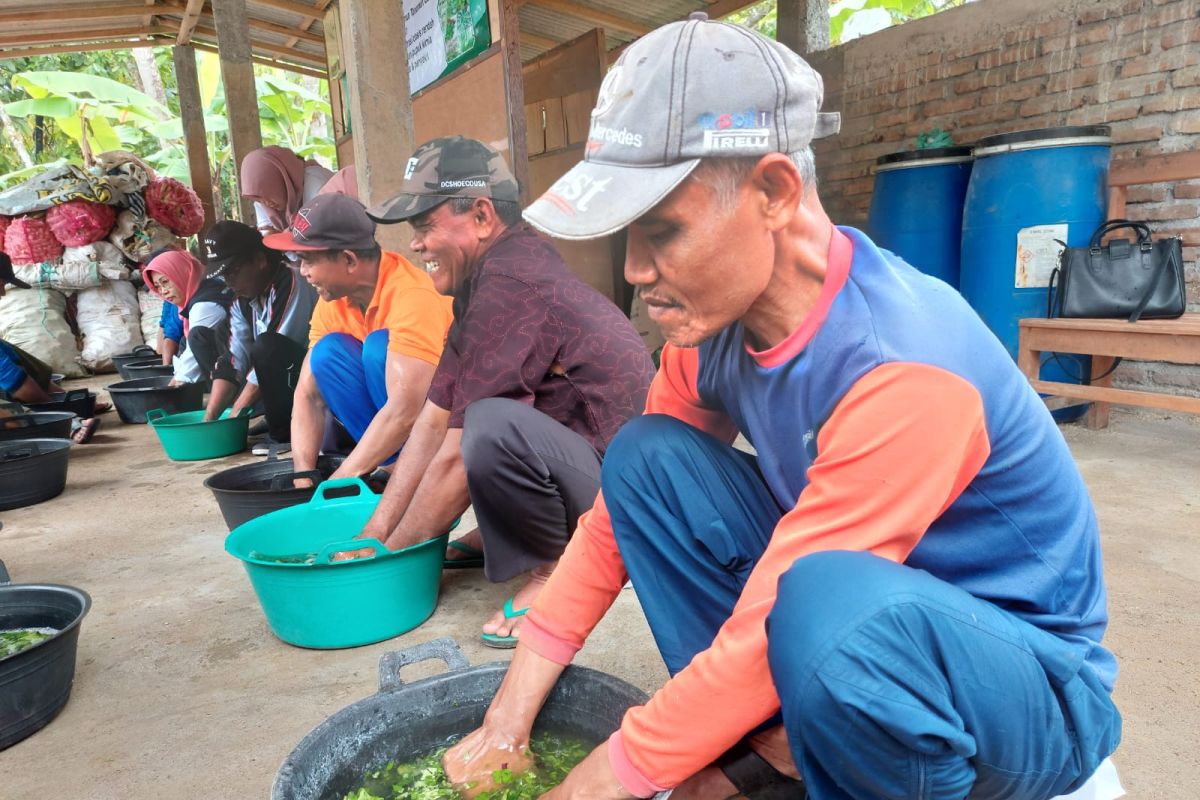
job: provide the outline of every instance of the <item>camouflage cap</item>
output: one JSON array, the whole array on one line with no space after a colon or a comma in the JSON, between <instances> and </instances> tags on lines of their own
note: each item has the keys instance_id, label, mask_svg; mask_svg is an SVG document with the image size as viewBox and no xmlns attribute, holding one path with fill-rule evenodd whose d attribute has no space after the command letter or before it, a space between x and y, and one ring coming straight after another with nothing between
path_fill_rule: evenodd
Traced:
<instances>
[{"instance_id":1,"label":"camouflage cap","mask_svg":"<svg viewBox=\"0 0 1200 800\"><path fill-rule=\"evenodd\" d=\"M409 160L405 172L405 181L400 194L368 209L367 214L376 221L383 224L403 222L430 210L448 199L459 197L487 197L495 200L520 201L517 181L499 153L480 141L459 136L434 139L420 146Z\"/></svg>"}]
</instances>

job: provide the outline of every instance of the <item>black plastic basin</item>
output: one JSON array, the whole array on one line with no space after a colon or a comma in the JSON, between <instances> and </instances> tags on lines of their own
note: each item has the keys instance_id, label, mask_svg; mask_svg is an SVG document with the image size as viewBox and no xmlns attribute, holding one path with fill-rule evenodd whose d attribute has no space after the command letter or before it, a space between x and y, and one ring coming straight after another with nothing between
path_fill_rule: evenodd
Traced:
<instances>
[{"instance_id":1,"label":"black plastic basin","mask_svg":"<svg viewBox=\"0 0 1200 800\"><path fill-rule=\"evenodd\" d=\"M68 701L74 678L78 637L82 619L90 608L91 600L87 593L73 587L47 584L11 584L4 564L0 561L0 629L41 627L58 629L58 633L37 645L0 660L0 750L10 747L48 724Z\"/></svg>"},{"instance_id":2,"label":"black plastic basin","mask_svg":"<svg viewBox=\"0 0 1200 800\"><path fill-rule=\"evenodd\" d=\"M171 377L174 373L174 367L167 365L162 365L160 360L155 360L145 364L131 364L124 367L124 372L128 374L130 380L152 377Z\"/></svg>"},{"instance_id":3,"label":"black plastic basin","mask_svg":"<svg viewBox=\"0 0 1200 800\"><path fill-rule=\"evenodd\" d=\"M345 459L340 456L321 456L318 460L317 469L310 472L297 473L292 459L269 460L223 470L205 479L204 484L213 494L230 531L248 521L271 512L308 502L313 496L314 488L296 489L291 482L297 477L308 477L318 483L329 478ZM383 491L387 479L369 478L366 483L376 494Z\"/></svg>"},{"instance_id":4,"label":"black plastic basin","mask_svg":"<svg viewBox=\"0 0 1200 800\"><path fill-rule=\"evenodd\" d=\"M0 441L8 441L32 438L65 439L70 437L72 423L75 413L56 411L54 412L39 412L16 415L0 419Z\"/></svg>"},{"instance_id":5,"label":"black plastic basin","mask_svg":"<svg viewBox=\"0 0 1200 800\"><path fill-rule=\"evenodd\" d=\"M143 361L152 358L157 358L157 353L153 348L147 345L140 345L130 352L113 356L111 360L116 368L120 371L121 366L130 362Z\"/></svg>"},{"instance_id":6,"label":"black plastic basin","mask_svg":"<svg viewBox=\"0 0 1200 800\"><path fill-rule=\"evenodd\" d=\"M134 367L139 367L155 365L162 366L162 361L160 357L139 357L134 360L126 361L116 366L117 371L122 380L131 380L138 376L131 371Z\"/></svg>"},{"instance_id":7,"label":"black plastic basin","mask_svg":"<svg viewBox=\"0 0 1200 800\"><path fill-rule=\"evenodd\" d=\"M122 422L134 424L145 424L147 411L160 408L169 414L203 409L204 385L199 383L182 384L174 387L169 386L172 380L171 376L153 376L115 383L106 387Z\"/></svg>"},{"instance_id":8,"label":"black plastic basin","mask_svg":"<svg viewBox=\"0 0 1200 800\"><path fill-rule=\"evenodd\" d=\"M69 453L72 442L68 439L51 439L43 438L0 442L0 510L20 508L48 500L62 493L66 483Z\"/></svg>"},{"instance_id":9,"label":"black plastic basin","mask_svg":"<svg viewBox=\"0 0 1200 800\"><path fill-rule=\"evenodd\" d=\"M508 662L495 662L471 668L458 646L450 639L439 639L404 650L386 654L380 659L380 691L337 712L307 735L280 766L272 790L272 800L339 800L361 783L364 773L392 761L410 761L444 745L449 738L461 736L478 727L508 667ZM617 729L627 708L646 702L646 695L637 688L607 674L579 666L568 666L543 708L535 728L575 738L596 746ZM397 673L402 666L432 659L444 660L451 671L405 685Z\"/></svg>"},{"instance_id":10,"label":"black plastic basin","mask_svg":"<svg viewBox=\"0 0 1200 800\"><path fill-rule=\"evenodd\" d=\"M51 402L27 404L31 411L39 412L54 411L63 411L72 413L84 419L94 416L94 411L97 399L96 394L84 388L50 394Z\"/></svg>"}]
</instances>

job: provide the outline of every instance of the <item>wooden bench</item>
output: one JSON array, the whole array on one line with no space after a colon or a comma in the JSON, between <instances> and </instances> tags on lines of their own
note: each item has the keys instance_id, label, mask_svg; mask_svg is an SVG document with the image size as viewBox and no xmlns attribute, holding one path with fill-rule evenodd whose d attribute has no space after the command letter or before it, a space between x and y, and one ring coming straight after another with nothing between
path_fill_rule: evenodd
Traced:
<instances>
[{"instance_id":1,"label":"wooden bench","mask_svg":"<svg viewBox=\"0 0 1200 800\"><path fill-rule=\"evenodd\" d=\"M1174 320L1143 320L1132 324L1125 320L1101 319L1022 319L1019 324L1018 366L1036 391L1045 395L1048 408L1055 409L1090 401L1087 423L1088 428L1104 428L1109 422L1109 405L1113 403L1196 413L1200 413L1200 398L1170 394L1112 388L1112 374L1098 378L1111 368L1115 357L1200 365L1200 314L1193 313ZM1041 352L1076 353L1092 356L1092 385L1080 385L1039 380L1038 375Z\"/></svg>"},{"instance_id":2,"label":"wooden bench","mask_svg":"<svg viewBox=\"0 0 1200 800\"><path fill-rule=\"evenodd\" d=\"M1115 357L1200 365L1200 314L1191 313L1175 320L1144 320L1134 323L1119 319L1024 319L1019 321L1018 366L1038 392L1047 395L1046 404L1051 410L1086 402L1092 403L1087 416L1088 428L1104 428L1108 424L1110 403L1200 413L1200 398L1112 388L1112 374L1098 378L1110 369ZM1127 186L1200 178L1200 151L1147 157L1113 167L1109 177L1108 219L1124 218L1126 211ZM1041 352L1075 353L1093 356L1090 386L1039 380L1038 372ZM1184 247L1200 243L1184 240Z\"/></svg>"}]
</instances>

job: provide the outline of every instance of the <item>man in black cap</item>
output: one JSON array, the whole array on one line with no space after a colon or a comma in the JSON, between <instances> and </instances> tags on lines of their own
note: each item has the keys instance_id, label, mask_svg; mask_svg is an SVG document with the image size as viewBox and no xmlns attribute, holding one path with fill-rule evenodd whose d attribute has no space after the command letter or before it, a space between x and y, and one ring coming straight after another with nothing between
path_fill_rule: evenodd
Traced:
<instances>
[{"instance_id":1,"label":"man in black cap","mask_svg":"<svg viewBox=\"0 0 1200 800\"><path fill-rule=\"evenodd\" d=\"M266 236L263 244L272 249L296 253L301 274L320 296L310 320L309 341L310 351L303 364L296 389L291 432L292 455L296 471L314 470L322 438L326 408L346 429L357 444L332 477L362 476L391 461L407 437L427 392L451 321L450 301L437 293L429 276L396 253L381 250L374 237L375 226L357 200L342 194L320 195L295 215L287 231Z\"/></svg>"},{"instance_id":2,"label":"man in black cap","mask_svg":"<svg viewBox=\"0 0 1200 800\"><path fill-rule=\"evenodd\" d=\"M316 291L290 269L282 253L264 246L261 232L239 222L230 220L217 223L204 235L203 242L208 277L221 277L237 298L231 309L231 347L236 365L245 379L245 384L233 404L232 414L258 404L264 409L268 429L267 439L255 445L253 452L258 455L287 453L290 449L293 397L307 349L310 319L316 302ZM214 391L227 391L231 388L214 386Z\"/></svg>"},{"instance_id":3,"label":"man in black cap","mask_svg":"<svg viewBox=\"0 0 1200 800\"><path fill-rule=\"evenodd\" d=\"M479 565L480 553L488 580L501 583L525 572L531 577L481 629L484 644L499 648L515 647L521 618L557 562L581 515L596 498L602 456L619 426L642 410L654 367L634 327L618 308L572 273L552 246L521 222L518 185L500 154L478 141L452 136L423 144L411 157L401 194L367 213L380 222L409 221L414 232L411 248L424 260L439 292L454 297L455 320L425 404L378 509L363 532L397 550L441 532L471 503L480 526L448 554L447 566Z\"/></svg>"}]
</instances>

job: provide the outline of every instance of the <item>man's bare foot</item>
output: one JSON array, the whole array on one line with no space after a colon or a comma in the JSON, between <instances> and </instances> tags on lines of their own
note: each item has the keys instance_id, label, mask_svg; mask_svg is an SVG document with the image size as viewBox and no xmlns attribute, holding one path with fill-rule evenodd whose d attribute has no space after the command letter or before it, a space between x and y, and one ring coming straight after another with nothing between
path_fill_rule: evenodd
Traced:
<instances>
[{"instance_id":1,"label":"man's bare foot","mask_svg":"<svg viewBox=\"0 0 1200 800\"><path fill-rule=\"evenodd\" d=\"M529 580L512 597L512 612L520 612L529 608L541 591L557 563L557 561L541 566L531 571ZM504 610L500 610L487 622L482 627L483 633L499 637L519 637L519 631L525 615L519 614L506 617Z\"/></svg>"}]
</instances>

